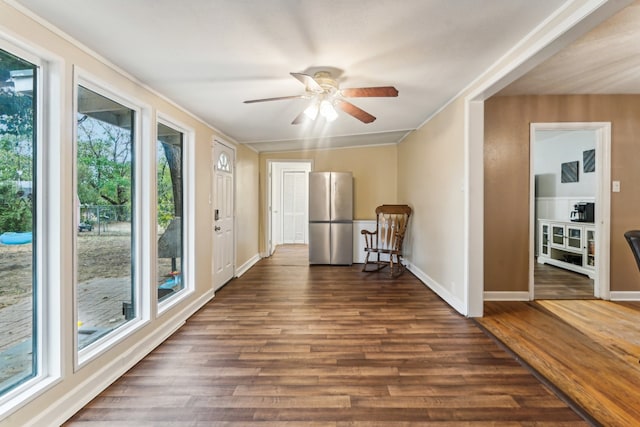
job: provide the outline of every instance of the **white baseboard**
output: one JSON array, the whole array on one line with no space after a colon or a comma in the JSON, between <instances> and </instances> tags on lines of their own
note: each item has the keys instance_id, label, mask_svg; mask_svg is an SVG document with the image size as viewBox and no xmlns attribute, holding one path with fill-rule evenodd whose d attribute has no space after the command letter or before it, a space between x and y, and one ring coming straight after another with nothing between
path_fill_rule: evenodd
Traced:
<instances>
[{"instance_id":1,"label":"white baseboard","mask_svg":"<svg viewBox=\"0 0 640 427\"><path fill-rule=\"evenodd\" d=\"M483 294L483 301L529 301L529 292L525 291L485 291Z\"/></svg>"},{"instance_id":2,"label":"white baseboard","mask_svg":"<svg viewBox=\"0 0 640 427\"><path fill-rule=\"evenodd\" d=\"M239 277L243 275L245 273L254 265L258 262L261 258L260 254L256 254L252 257L242 265L236 269L235 276L235 277Z\"/></svg>"},{"instance_id":3,"label":"white baseboard","mask_svg":"<svg viewBox=\"0 0 640 427\"><path fill-rule=\"evenodd\" d=\"M467 315L466 309L462 301L460 300L447 289L440 284L409 261L405 259L407 269L448 304L461 314L465 316Z\"/></svg>"},{"instance_id":4,"label":"white baseboard","mask_svg":"<svg viewBox=\"0 0 640 427\"><path fill-rule=\"evenodd\" d=\"M610 300L615 301L640 301L640 292L636 291L610 291Z\"/></svg>"},{"instance_id":5,"label":"white baseboard","mask_svg":"<svg viewBox=\"0 0 640 427\"><path fill-rule=\"evenodd\" d=\"M187 319L213 298L214 294L212 289L201 296L183 309L168 317L150 334L146 335L124 354L113 358L107 364L76 386L69 392L62 395L53 403L30 420L28 426L61 425L87 404L95 397L124 374L153 350L183 326Z\"/></svg>"}]
</instances>

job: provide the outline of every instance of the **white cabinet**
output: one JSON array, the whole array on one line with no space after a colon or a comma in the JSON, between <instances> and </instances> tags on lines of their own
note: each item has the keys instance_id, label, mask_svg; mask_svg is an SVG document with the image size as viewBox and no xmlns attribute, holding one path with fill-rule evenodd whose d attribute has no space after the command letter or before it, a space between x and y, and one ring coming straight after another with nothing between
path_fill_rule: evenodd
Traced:
<instances>
[{"instance_id":1,"label":"white cabinet","mask_svg":"<svg viewBox=\"0 0 640 427\"><path fill-rule=\"evenodd\" d=\"M539 220L538 230L539 234L538 262L544 264L550 264L587 275L593 279L595 273L595 226L591 223L564 222L547 220Z\"/></svg>"}]
</instances>

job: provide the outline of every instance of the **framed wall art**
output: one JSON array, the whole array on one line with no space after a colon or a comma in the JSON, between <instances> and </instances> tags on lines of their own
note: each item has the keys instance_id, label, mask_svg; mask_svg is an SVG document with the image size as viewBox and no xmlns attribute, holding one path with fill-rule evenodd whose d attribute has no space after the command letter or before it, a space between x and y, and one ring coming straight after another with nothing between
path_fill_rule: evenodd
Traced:
<instances>
[{"instance_id":1,"label":"framed wall art","mask_svg":"<svg viewBox=\"0 0 640 427\"><path fill-rule=\"evenodd\" d=\"M590 149L592 150L587 150L583 152L583 171L584 173L595 172L595 149Z\"/></svg>"},{"instance_id":2,"label":"framed wall art","mask_svg":"<svg viewBox=\"0 0 640 427\"><path fill-rule=\"evenodd\" d=\"M576 161L571 162L561 163L561 183L565 183L578 182L579 163L580 162Z\"/></svg>"}]
</instances>

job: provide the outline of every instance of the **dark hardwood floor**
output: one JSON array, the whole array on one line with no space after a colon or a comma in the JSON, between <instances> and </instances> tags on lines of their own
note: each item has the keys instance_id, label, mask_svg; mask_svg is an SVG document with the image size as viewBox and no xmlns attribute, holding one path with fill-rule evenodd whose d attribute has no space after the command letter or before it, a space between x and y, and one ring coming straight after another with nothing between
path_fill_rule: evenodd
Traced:
<instances>
[{"instance_id":1,"label":"dark hardwood floor","mask_svg":"<svg viewBox=\"0 0 640 427\"><path fill-rule=\"evenodd\" d=\"M534 265L534 299L595 299L594 294L594 281L585 275L550 265L544 264L540 264L536 262Z\"/></svg>"},{"instance_id":2,"label":"dark hardwood floor","mask_svg":"<svg viewBox=\"0 0 640 427\"><path fill-rule=\"evenodd\" d=\"M68 421L66 426L386 426L575 426L589 425L472 321L458 314L408 272L392 280L384 270L378 273L361 273L361 264L349 267L307 266L305 247L280 247L273 257L261 261L241 277L230 282L177 332Z\"/></svg>"}]
</instances>

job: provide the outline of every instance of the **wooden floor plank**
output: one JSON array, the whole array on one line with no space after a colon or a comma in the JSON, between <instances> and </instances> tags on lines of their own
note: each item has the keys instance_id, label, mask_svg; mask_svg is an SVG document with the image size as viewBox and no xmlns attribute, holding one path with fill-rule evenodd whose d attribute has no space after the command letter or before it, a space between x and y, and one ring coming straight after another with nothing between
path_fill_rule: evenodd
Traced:
<instances>
[{"instance_id":1,"label":"wooden floor plank","mask_svg":"<svg viewBox=\"0 0 640 427\"><path fill-rule=\"evenodd\" d=\"M636 322L640 317L640 311L630 312L625 308L614 303L598 301L551 301L525 303L515 302L485 302L485 316L479 322L534 369L546 378L571 399L577 403L596 420L607 426L621 426L640 425L640 394L638 390L640 375L637 358L630 358L629 349L637 349L636 345L624 341L632 338L636 343L639 335L637 326L623 333L615 330L623 325L625 320L635 316ZM604 335L610 330L617 338L610 339ZM571 305L578 310L574 313L568 309ZM594 314L590 321L587 312Z\"/></svg>"},{"instance_id":2,"label":"wooden floor plank","mask_svg":"<svg viewBox=\"0 0 640 427\"><path fill-rule=\"evenodd\" d=\"M595 299L594 292L594 280L585 275L548 264L541 264L534 262L534 297L536 300L541 299L558 299L569 300L584 299L591 300Z\"/></svg>"},{"instance_id":3,"label":"wooden floor plank","mask_svg":"<svg viewBox=\"0 0 640 427\"><path fill-rule=\"evenodd\" d=\"M589 338L598 343L614 357L619 358L621 362L636 370L640 373L640 318L640 311L609 301L577 301L539 301L539 304L573 327L581 331L588 331Z\"/></svg>"},{"instance_id":4,"label":"wooden floor plank","mask_svg":"<svg viewBox=\"0 0 640 427\"><path fill-rule=\"evenodd\" d=\"M589 425L478 327L475 322L458 314L408 272L393 280L385 273L362 273L358 264L350 267L308 266L305 247L284 247L223 288L177 332L68 421L67 426L133 425L138 426L351 426L509 426L584 426Z\"/></svg>"}]
</instances>

